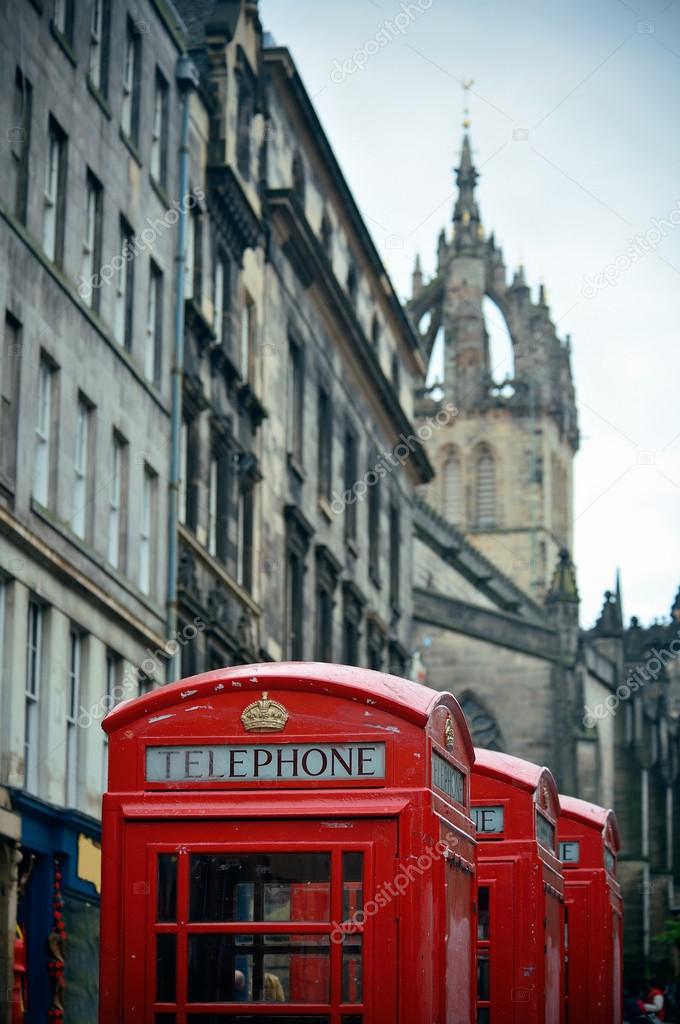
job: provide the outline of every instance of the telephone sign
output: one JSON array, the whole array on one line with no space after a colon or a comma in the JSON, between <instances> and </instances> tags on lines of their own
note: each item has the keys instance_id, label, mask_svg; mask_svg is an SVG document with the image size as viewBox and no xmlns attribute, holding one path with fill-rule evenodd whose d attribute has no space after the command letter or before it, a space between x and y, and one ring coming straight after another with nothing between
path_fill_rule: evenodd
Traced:
<instances>
[{"instance_id":1,"label":"telephone sign","mask_svg":"<svg viewBox=\"0 0 680 1024\"><path fill-rule=\"evenodd\" d=\"M475 822L476 832L484 834L498 834L504 831L504 806L475 806L473 809L473 819Z\"/></svg>"},{"instance_id":2,"label":"telephone sign","mask_svg":"<svg viewBox=\"0 0 680 1024\"><path fill-rule=\"evenodd\" d=\"M580 843L576 841L559 842L559 851L558 855L561 862L571 864L578 864L580 857Z\"/></svg>"},{"instance_id":3,"label":"telephone sign","mask_svg":"<svg viewBox=\"0 0 680 1024\"><path fill-rule=\"evenodd\" d=\"M385 778L385 743L359 744L290 744L227 745L191 747L149 746L146 750L146 780L150 782L194 782L201 781L230 782L268 780L304 781L339 779L369 779L380 780Z\"/></svg>"}]
</instances>

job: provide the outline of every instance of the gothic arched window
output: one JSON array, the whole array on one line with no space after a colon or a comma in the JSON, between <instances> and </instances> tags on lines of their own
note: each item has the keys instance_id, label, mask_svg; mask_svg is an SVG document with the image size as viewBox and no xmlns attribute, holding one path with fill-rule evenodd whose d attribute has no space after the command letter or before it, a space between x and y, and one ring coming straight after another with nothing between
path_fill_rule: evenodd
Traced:
<instances>
[{"instance_id":1,"label":"gothic arched window","mask_svg":"<svg viewBox=\"0 0 680 1024\"><path fill-rule=\"evenodd\" d=\"M476 527L481 528L495 527L497 520L496 469L494 456L489 448L483 446L478 452L476 461L475 504L475 511Z\"/></svg>"},{"instance_id":2,"label":"gothic arched window","mask_svg":"<svg viewBox=\"0 0 680 1024\"><path fill-rule=\"evenodd\" d=\"M497 723L493 715L471 694L465 694L460 697L460 703L463 711L475 746L491 750L502 751L504 747L503 739Z\"/></svg>"},{"instance_id":3,"label":"gothic arched window","mask_svg":"<svg viewBox=\"0 0 680 1024\"><path fill-rule=\"evenodd\" d=\"M441 509L443 517L452 524L459 526L463 521L463 502L461 464L460 458L456 450L452 450L446 456L442 467L441 484Z\"/></svg>"}]
</instances>

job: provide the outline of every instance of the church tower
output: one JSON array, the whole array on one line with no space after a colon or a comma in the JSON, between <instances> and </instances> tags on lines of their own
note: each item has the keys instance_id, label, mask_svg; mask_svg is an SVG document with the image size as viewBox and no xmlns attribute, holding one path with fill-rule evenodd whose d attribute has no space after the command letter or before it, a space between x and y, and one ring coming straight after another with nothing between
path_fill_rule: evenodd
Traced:
<instances>
[{"instance_id":1,"label":"church tower","mask_svg":"<svg viewBox=\"0 0 680 1024\"><path fill-rule=\"evenodd\" d=\"M450 234L443 230L439 235L436 274L425 282L418 260L414 272L409 314L418 327L429 358L436 342L443 333L444 376L440 391L426 391L420 406L421 415L428 416L449 401L459 410L448 425L434 432L427 451L438 473L428 488L427 499L444 517L458 527L494 563L537 601L545 599L561 549L573 550L573 502L572 463L579 441L569 339L559 340L542 285L534 301L520 266L510 281L495 237L484 233L476 193L478 174L474 164L469 133L465 130L456 178L458 191ZM505 323L511 342L514 365L492 366L486 313L489 306Z\"/></svg>"}]
</instances>

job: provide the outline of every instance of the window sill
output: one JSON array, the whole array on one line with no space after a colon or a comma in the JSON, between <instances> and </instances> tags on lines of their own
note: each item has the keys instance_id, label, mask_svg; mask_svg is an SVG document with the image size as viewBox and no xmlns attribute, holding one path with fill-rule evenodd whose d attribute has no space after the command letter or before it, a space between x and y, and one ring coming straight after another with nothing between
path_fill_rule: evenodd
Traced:
<instances>
[{"instance_id":1,"label":"window sill","mask_svg":"<svg viewBox=\"0 0 680 1024\"><path fill-rule=\"evenodd\" d=\"M169 198L164 186L154 175L150 173L149 178L151 186L164 207L164 208L169 209L171 205Z\"/></svg>"},{"instance_id":2,"label":"window sill","mask_svg":"<svg viewBox=\"0 0 680 1024\"><path fill-rule=\"evenodd\" d=\"M73 67L77 67L77 59L74 51L70 43L57 27L54 21L50 20L50 30L53 37L61 48Z\"/></svg>"},{"instance_id":3,"label":"window sill","mask_svg":"<svg viewBox=\"0 0 680 1024\"><path fill-rule=\"evenodd\" d=\"M15 495L15 484L13 480L0 471L0 495L4 495L8 500L13 500Z\"/></svg>"},{"instance_id":4,"label":"window sill","mask_svg":"<svg viewBox=\"0 0 680 1024\"><path fill-rule=\"evenodd\" d=\"M120 126L119 134L121 139L132 156L141 168L143 166L141 158L134 142Z\"/></svg>"},{"instance_id":5,"label":"window sill","mask_svg":"<svg viewBox=\"0 0 680 1024\"><path fill-rule=\"evenodd\" d=\"M359 554L359 547L357 542L354 538L346 537L345 542L347 549L354 558L358 558Z\"/></svg>"},{"instance_id":6,"label":"window sill","mask_svg":"<svg viewBox=\"0 0 680 1024\"><path fill-rule=\"evenodd\" d=\"M149 611L157 617L162 618L163 614L162 604L157 603L155 594L147 594L141 591L133 579L126 575L126 570L114 566L102 555L91 546L87 539L83 539L73 532L68 524L49 509L32 497L30 503L31 510L36 516L50 527L92 563L134 597Z\"/></svg>"},{"instance_id":7,"label":"window sill","mask_svg":"<svg viewBox=\"0 0 680 1024\"><path fill-rule=\"evenodd\" d=\"M326 496L320 495L318 498L318 509L329 523L333 521L333 513L332 508Z\"/></svg>"},{"instance_id":8,"label":"window sill","mask_svg":"<svg viewBox=\"0 0 680 1024\"><path fill-rule=\"evenodd\" d=\"M94 83L88 73L87 80L87 86L90 93L106 117L111 120L112 116L110 108L104 95L98 87Z\"/></svg>"},{"instance_id":9,"label":"window sill","mask_svg":"<svg viewBox=\"0 0 680 1024\"><path fill-rule=\"evenodd\" d=\"M239 388L238 393L238 398L240 407L248 412L254 427L257 429L268 414L266 409L249 382L245 381Z\"/></svg>"},{"instance_id":10,"label":"window sill","mask_svg":"<svg viewBox=\"0 0 680 1024\"><path fill-rule=\"evenodd\" d=\"M296 455L291 452L287 452L287 463L289 468L302 484L306 479L306 474Z\"/></svg>"}]
</instances>

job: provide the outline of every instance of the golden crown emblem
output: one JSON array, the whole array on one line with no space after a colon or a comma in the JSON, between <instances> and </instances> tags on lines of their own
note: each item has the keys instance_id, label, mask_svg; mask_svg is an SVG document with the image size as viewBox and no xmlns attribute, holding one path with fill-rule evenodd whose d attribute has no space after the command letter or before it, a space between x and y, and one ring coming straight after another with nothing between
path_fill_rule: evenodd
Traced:
<instances>
[{"instance_id":1,"label":"golden crown emblem","mask_svg":"<svg viewBox=\"0 0 680 1024\"><path fill-rule=\"evenodd\" d=\"M263 691L261 698L246 707L241 716L241 720L246 730L258 732L273 732L282 730L288 719L288 712L281 703L269 699L267 691Z\"/></svg>"}]
</instances>

